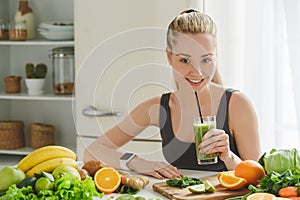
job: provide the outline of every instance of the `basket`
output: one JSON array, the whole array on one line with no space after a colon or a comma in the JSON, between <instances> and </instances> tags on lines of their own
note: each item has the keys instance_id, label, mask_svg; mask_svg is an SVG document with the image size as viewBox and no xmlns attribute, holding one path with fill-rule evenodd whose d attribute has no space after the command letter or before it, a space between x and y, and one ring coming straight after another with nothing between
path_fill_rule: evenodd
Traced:
<instances>
[{"instance_id":1,"label":"basket","mask_svg":"<svg viewBox=\"0 0 300 200\"><path fill-rule=\"evenodd\" d=\"M37 123L33 123L31 124L30 125L30 146L33 148L39 148L44 146L53 145L54 143L54 136L55 128L53 125L47 124Z\"/></svg>"},{"instance_id":2,"label":"basket","mask_svg":"<svg viewBox=\"0 0 300 200\"><path fill-rule=\"evenodd\" d=\"M8 76L4 78L5 86L5 92L8 93L20 93L21 89L21 83L20 85L21 77L19 76Z\"/></svg>"},{"instance_id":3,"label":"basket","mask_svg":"<svg viewBox=\"0 0 300 200\"><path fill-rule=\"evenodd\" d=\"M22 121L17 121L19 120L13 121L0 121L0 149L16 149L25 147L25 143L24 126L24 122Z\"/></svg>"}]
</instances>

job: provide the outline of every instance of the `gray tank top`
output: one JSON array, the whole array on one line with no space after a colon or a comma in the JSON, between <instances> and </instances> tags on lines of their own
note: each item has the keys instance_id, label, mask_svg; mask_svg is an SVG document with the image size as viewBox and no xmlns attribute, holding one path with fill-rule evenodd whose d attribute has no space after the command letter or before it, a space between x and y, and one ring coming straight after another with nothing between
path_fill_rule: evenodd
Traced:
<instances>
[{"instance_id":1,"label":"gray tank top","mask_svg":"<svg viewBox=\"0 0 300 200\"><path fill-rule=\"evenodd\" d=\"M169 104L170 92L162 95L160 103L161 106L160 111L160 132L162 139L162 148L163 154L165 158L169 163L178 168L185 169L205 170L214 171L226 171L227 169L223 161L218 158L218 163L214 164L206 165L198 165L196 157L195 143L190 143L181 141L176 138L173 131L172 127ZM228 123L228 107L231 95L235 90L231 89L227 89L223 95L221 99L217 114L217 128L225 131L229 135L230 148L232 152L239 156L239 155L235 140L230 131Z\"/></svg>"}]
</instances>

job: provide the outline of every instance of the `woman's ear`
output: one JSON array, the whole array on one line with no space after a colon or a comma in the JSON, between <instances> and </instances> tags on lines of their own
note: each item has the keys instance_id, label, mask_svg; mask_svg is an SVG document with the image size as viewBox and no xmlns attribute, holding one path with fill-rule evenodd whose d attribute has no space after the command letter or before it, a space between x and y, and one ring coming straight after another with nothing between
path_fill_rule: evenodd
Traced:
<instances>
[{"instance_id":1,"label":"woman's ear","mask_svg":"<svg viewBox=\"0 0 300 200\"><path fill-rule=\"evenodd\" d=\"M172 53L169 48L166 48L166 52L169 64L172 65Z\"/></svg>"}]
</instances>

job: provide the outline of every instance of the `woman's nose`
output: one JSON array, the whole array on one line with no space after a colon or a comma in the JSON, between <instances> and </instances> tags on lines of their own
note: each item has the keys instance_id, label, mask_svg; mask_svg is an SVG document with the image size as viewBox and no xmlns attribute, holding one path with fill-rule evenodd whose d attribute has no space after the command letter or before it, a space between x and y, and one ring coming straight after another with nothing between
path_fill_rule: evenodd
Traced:
<instances>
[{"instance_id":1,"label":"woman's nose","mask_svg":"<svg viewBox=\"0 0 300 200\"><path fill-rule=\"evenodd\" d=\"M198 75L202 75L201 67L198 65L193 65L192 63L191 73L190 71L191 75L196 75L194 76Z\"/></svg>"}]
</instances>

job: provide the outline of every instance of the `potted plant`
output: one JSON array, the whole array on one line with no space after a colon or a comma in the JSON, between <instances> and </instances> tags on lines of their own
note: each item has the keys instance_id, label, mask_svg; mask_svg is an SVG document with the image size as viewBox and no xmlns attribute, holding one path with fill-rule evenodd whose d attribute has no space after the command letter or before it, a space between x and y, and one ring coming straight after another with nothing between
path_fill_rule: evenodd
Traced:
<instances>
[{"instance_id":1,"label":"potted plant","mask_svg":"<svg viewBox=\"0 0 300 200\"><path fill-rule=\"evenodd\" d=\"M31 95L38 95L43 94L44 90L43 90L45 83L45 79L47 72L47 67L46 65L42 63L38 64L35 66L31 63L27 63L25 67L26 75L26 77L25 82L28 89L28 94Z\"/></svg>"}]
</instances>

